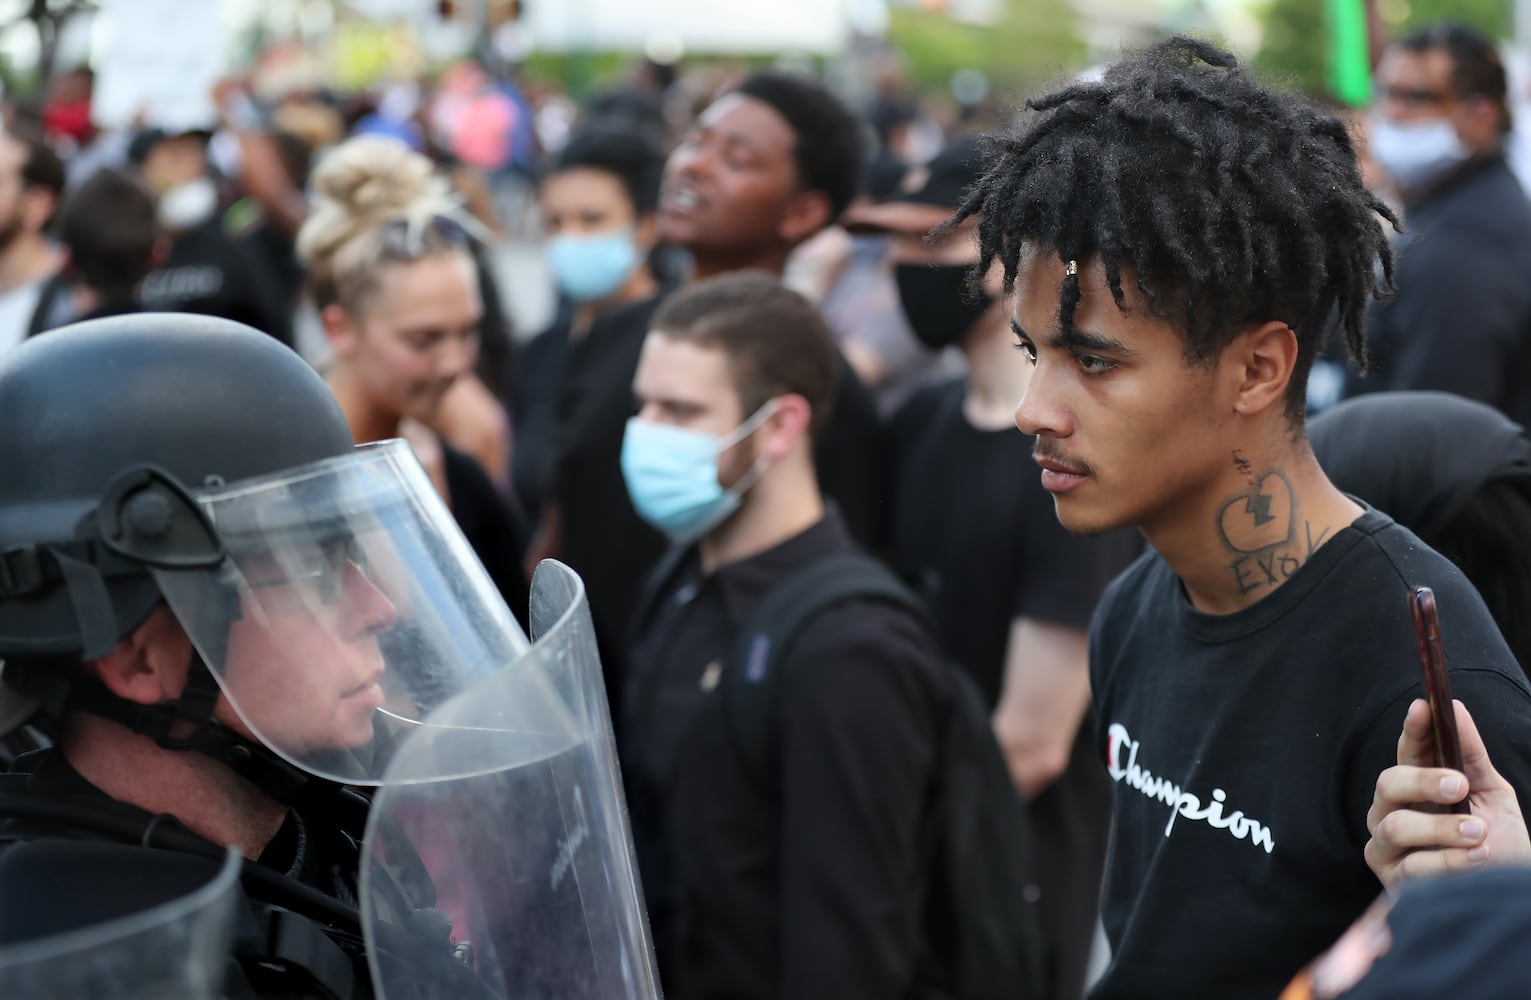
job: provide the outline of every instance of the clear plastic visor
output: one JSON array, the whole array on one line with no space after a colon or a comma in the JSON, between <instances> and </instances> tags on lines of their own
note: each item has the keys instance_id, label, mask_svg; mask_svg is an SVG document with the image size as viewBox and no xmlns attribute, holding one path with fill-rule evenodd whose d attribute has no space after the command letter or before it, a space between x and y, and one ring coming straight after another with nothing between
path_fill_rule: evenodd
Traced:
<instances>
[{"instance_id":1,"label":"clear plastic visor","mask_svg":"<svg viewBox=\"0 0 1531 1000\"><path fill-rule=\"evenodd\" d=\"M359 448L349 455L198 494L227 552L214 570L155 570L155 577L173 612L216 677L228 704L218 707L218 718L312 774L347 784L378 784L399 744L429 713L478 681L518 660L531 646L406 443L390 441Z\"/></svg>"}]
</instances>

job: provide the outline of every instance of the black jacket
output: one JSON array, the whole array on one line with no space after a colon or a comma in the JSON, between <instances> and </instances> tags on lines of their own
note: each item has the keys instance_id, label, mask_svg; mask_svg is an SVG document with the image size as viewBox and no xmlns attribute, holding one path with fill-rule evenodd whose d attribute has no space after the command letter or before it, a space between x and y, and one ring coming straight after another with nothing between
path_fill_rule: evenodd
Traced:
<instances>
[{"instance_id":1,"label":"black jacket","mask_svg":"<svg viewBox=\"0 0 1531 1000\"><path fill-rule=\"evenodd\" d=\"M1396 295L1373 303L1366 316L1371 373L1364 378L1351 374L1346 395L1383 390L1435 390L1451 392L1487 403L1525 426L1531 419L1531 273L1531 203L1501 155L1497 155L1469 165L1431 194L1406 206L1407 231L1397 244Z\"/></svg>"}]
</instances>

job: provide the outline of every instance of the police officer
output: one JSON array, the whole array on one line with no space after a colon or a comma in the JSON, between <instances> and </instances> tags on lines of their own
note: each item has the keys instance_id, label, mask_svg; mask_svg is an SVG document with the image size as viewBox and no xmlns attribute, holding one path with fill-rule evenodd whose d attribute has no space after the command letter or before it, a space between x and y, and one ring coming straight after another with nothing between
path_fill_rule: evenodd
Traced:
<instances>
[{"instance_id":1,"label":"police officer","mask_svg":"<svg viewBox=\"0 0 1531 1000\"><path fill-rule=\"evenodd\" d=\"M345 786L381 785L391 765L422 781L432 756L403 759L411 735L429 727L430 713L505 665L525 661L530 647L405 443L394 440L355 450L342 413L321 379L295 353L248 328L215 318L143 313L80 324L30 341L0 364L0 732L31 722L52 745L20 756L0 788L0 938L66 931L155 905L209 879L229 846L243 856L244 895L224 988L232 995L372 996L374 972L415 995L498 996L465 936L482 901L437 902L431 871L453 868L450 844L399 810L368 828L368 800ZM520 698L522 712L552 720L570 716L550 693L541 702ZM625 839L598 828L594 842L625 858ZM491 751L493 727L467 727ZM647 946L641 930L629 945L643 961ZM568 847L575 876L589 866ZM40 887L34 873L47 870L55 881Z\"/></svg>"}]
</instances>

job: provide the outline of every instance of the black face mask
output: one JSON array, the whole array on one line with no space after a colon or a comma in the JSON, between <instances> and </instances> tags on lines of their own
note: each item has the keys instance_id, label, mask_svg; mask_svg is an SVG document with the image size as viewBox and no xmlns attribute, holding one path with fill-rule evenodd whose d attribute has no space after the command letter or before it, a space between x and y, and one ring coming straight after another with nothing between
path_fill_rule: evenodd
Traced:
<instances>
[{"instance_id":1,"label":"black face mask","mask_svg":"<svg viewBox=\"0 0 1531 1000\"><path fill-rule=\"evenodd\" d=\"M970 267L965 265L897 264L894 275L904 314L914 334L928 348L938 351L954 345L970 332L993 303L994 299L986 294L976 297L967 289L966 282Z\"/></svg>"}]
</instances>

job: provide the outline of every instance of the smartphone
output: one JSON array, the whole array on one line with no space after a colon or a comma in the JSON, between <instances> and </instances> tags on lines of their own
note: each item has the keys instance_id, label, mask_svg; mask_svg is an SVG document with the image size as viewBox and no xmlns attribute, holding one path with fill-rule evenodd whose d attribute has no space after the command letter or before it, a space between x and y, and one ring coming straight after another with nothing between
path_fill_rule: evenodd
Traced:
<instances>
[{"instance_id":1,"label":"smartphone","mask_svg":"<svg viewBox=\"0 0 1531 1000\"><path fill-rule=\"evenodd\" d=\"M1418 643L1423 685L1431 715L1435 766L1462 771L1464 767L1446 664L1441 638L1435 597L1431 588L1420 586L1410 589L1410 604ZM1469 801L1465 798L1460 802L1447 807L1447 811L1465 814L1470 813Z\"/></svg>"}]
</instances>

